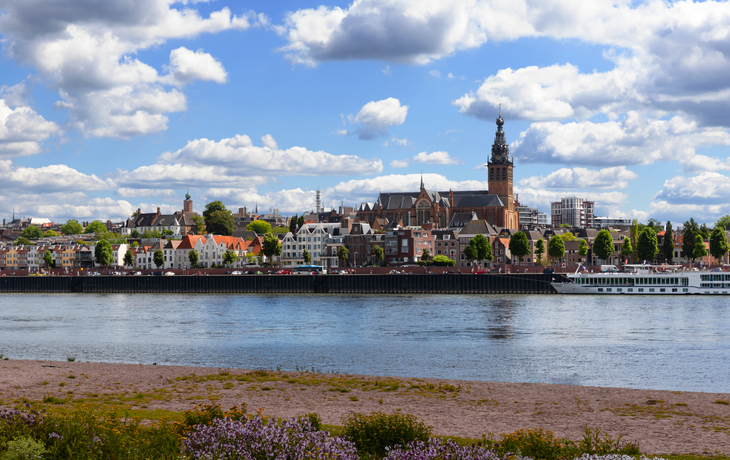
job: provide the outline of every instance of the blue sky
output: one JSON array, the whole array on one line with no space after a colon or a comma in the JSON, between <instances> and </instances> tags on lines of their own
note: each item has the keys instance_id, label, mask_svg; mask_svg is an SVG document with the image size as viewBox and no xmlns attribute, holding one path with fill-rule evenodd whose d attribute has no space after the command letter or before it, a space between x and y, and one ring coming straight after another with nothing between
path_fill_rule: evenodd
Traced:
<instances>
[{"instance_id":1,"label":"blue sky","mask_svg":"<svg viewBox=\"0 0 730 460\"><path fill-rule=\"evenodd\" d=\"M487 189L483 165L489 156L500 102L508 140L515 163L515 189L521 203L549 213L549 203L571 194L596 200L597 215L678 222L691 218L711 224L730 211L730 146L730 5L726 2L701 2L545 0L486 1L364 0L353 2L266 1L76 0L0 0L0 215L46 217L54 221L127 218L135 209L178 211L188 187L199 213L208 201L221 200L230 210L245 206L291 214L313 210L315 190L320 187L326 207L374 201L379 191L416 191L422 172L428 189Z\"/></svg>"}]
</instances>

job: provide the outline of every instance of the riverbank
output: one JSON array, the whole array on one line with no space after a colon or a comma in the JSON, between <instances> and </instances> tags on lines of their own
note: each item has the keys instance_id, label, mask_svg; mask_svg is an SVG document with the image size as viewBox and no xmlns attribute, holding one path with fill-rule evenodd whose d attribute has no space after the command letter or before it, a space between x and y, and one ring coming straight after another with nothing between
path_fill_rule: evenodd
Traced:
<instances>
[{"instance_id":1,"label":"riverbank","mask_svg":"<svg viewBox=\"0 0 730 460\"><path fill-rule=\"evenodd\" d=\"M369 413L373 411L411 413L433 426L436 434L478 438L487 433L501 434L524 428L542 428L551 430L559 437L578 439L582 437L584 425L638 443L643 453L651 454L696 453L703 454L730 453L730 394L589 387L565 385L510 383L364 376L307 372L294 372L173 366L8 360L0 362L0 400L3 408L12 407L24 401L52 401L63 404L123 404L134 409L180 411L214 400L225 409L246 401L250 413L260 408L264 414L285 418L304 413L317 412L325 424L341 424L342 417L353 412Z\"/></svg>"}]
</instances>

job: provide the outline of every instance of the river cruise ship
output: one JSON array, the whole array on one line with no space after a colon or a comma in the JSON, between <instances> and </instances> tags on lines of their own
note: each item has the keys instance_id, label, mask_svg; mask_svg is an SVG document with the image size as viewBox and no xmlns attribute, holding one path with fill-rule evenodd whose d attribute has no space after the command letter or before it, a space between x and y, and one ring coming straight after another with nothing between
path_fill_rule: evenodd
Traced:
<instances>
[{"instance_id":1,"label":"river cruise ship","mask_svg":"<svg viewBox=\"0 0 730 460\"><path fill-rule=\"evenodd\" d=\"M693 294L725 295L730 294L730 272L699 271L683 270L678 266L626 265L623 271L612 271L597 273L589 273L579 267L576 273L567 275L568 281L551 283L557 292L563 294L624 295L670 295Z\"/></svg>"}]
</instances>

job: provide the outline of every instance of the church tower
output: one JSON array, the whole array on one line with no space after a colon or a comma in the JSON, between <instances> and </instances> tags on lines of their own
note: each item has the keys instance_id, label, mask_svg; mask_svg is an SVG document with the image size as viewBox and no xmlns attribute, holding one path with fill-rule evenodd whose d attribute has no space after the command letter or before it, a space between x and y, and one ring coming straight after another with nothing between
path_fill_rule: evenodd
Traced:
<instances>
[{"instance_id":1,"label":"church tower","mask_svg":"<svg viewBox=\"0 0 730 460\"><path fill-rule=\"evenodd\" d=\"M513 229L519 228L518 218L515 212L515 208L513 192L513 164L509 155L509 147L506 143L503 129L504 121L501 116L501 108L496 122L497 126L494 143L492 146L491 157L487 162L488 175L489 193L498 195L505 207L504 226Z\"/></svg>"}]
</instances>

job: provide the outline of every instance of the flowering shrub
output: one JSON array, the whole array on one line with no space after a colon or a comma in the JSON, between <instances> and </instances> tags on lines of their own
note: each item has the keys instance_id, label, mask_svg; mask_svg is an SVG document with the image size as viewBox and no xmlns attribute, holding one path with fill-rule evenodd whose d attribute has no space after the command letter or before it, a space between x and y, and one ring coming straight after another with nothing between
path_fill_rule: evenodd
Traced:
<instances>
[{"instance_id":1,"label":"flowering shrub","mask_svg":"<svg viewBox=\"0 0 730 460\"><path fill-rule=\"evenodd\" d=\"M215 419L210 425L198 426L183 443L183 451L195 459L224 459L273 460L279 458L290 460L358 460L355 447L351 442L331 436L325 431L314 431L307 418L295 418L279 423L272 421L265 423L262 417L257 416L249 420Z\"/></svg>"},{"instance_id":2,"label":"flowering shrub","mask_svg":"<svg viewBox=\"0 0 730 460\"><path fill-rule=\"evenodd\" d=\"M405 447L397 446L387 449L387 455L386 460L506 460L507 457L500 457L493 451L482 447L474 446L461 446L452 440L445 440L437 438L431 438L427 442L419 441L413 441L407 444Z\"/></svg>"},{"instance_id":3,"label":"flowering shrub","mask_svg":"<svg viewBox=\"0 0 730 460\"><path fill-rule=\"evenodd\" d=\"M600 455L596 455L582 454L584 455L578 458L581 460L636 460L636 457L628 455L614 454ZM666 459L659 457L652 457L651 460L666 460ZM639 458L639 460L649 460L646 456L642 455Z\"/></svg>"},{"instance_id":4,"label":"flowering shrub","mask_svg":"<svg viewBox=\"0 0 730 460\"><path fill-rule=\"evenodd\" d=\"M19 437L7 443L7 451L0 459L5 460L41 460L46 450L43 444L28 437Z\"/></svg>"}]
</instances>

